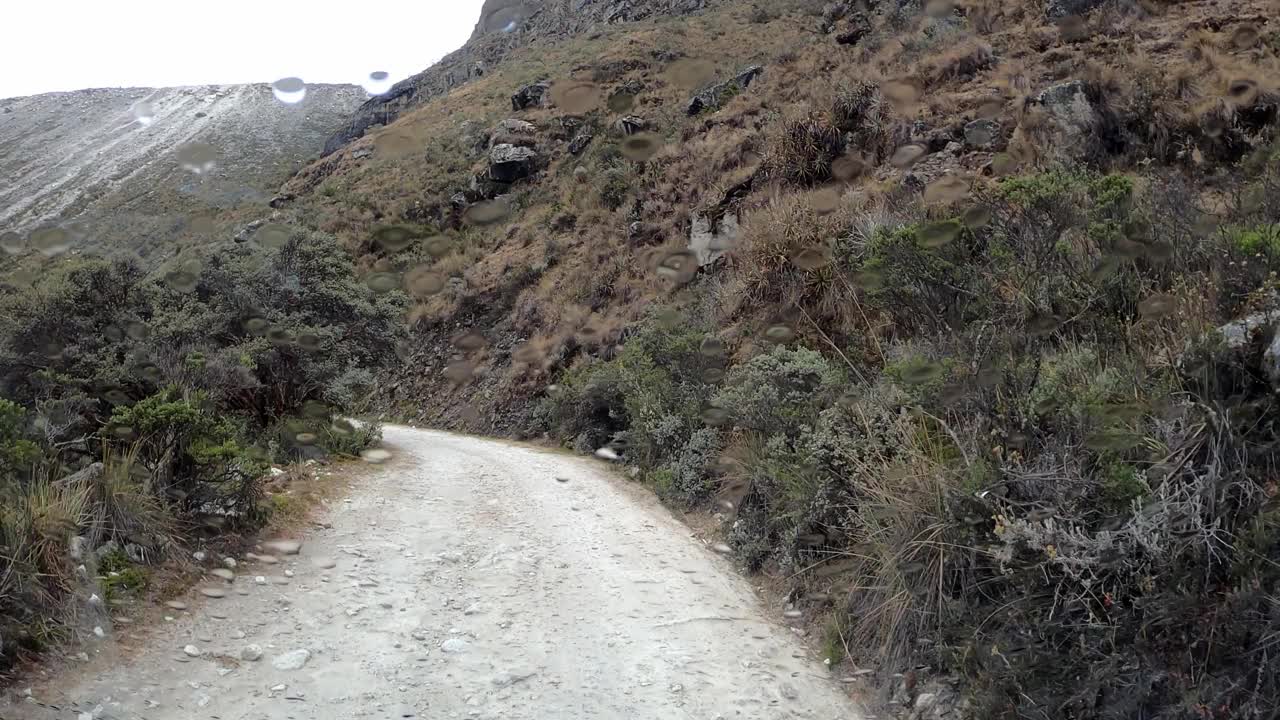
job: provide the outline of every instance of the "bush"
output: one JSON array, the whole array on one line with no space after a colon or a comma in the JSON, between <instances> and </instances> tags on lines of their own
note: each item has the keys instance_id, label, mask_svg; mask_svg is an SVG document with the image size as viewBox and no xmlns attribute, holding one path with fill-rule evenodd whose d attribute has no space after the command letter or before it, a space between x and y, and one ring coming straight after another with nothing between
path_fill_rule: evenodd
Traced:
<instances>
[{"instance_id":1,"label":"bush","mask_svg":"<svg viewBox=\"0 0 1280 720\"><path fill-rule=\"evenodd\" d=\"M794 348L779 346L733 368L728 375L725 387L714 396L713 404L725 410L735 426L769 437L779 435L794 439L811 428L821 409L827 406L839 393L844 382L843 373L820 354L802 347Z\"/></svg>"},{"instance_id":2,"label":"bush","mask_svg":"<svg viewBox=\"0 0 1280 720\"><path fill-rule=\"evenodd\" d=\"M91 544L120 541L135 561L156 560L196 522L226 529L250 529L263 519L261 478L276 453L300 455L300 431L273 445L263 440L294 418L305 415L316 427L315 438L332 452L357 453L381 436L378 424L336 432L331 420L366 398L376 370L393 357L405 298L397 290L379 296L355 278L351 259L329 236L298 232L278 250L264 251L241 245L217 248L202 258L181 258L180 271L151 277L134 262L75 257L38 278L32 286L0 295L0 560L0 635L20 640L0 647L2 667L18 644L32 650L60 631L71 587L67 540L83 534ZM113 593L136 589L136 572L121 571L107 582ZM63 478L73 468L85 468L74 484Z\"/></svg>"},{"instance_id":3,"label":"bush","mask_svg":"<svg viewBox=\"0 0 1280 720\"><path fill-rule=\"evenodd\" d=\"M845 152L845 137L826 117L815 114L807 117L786 121L771 140L766 161L767 172L773 176L794 184L806 186L830 179L833 161Z\"/></svg>"}]
</instances>

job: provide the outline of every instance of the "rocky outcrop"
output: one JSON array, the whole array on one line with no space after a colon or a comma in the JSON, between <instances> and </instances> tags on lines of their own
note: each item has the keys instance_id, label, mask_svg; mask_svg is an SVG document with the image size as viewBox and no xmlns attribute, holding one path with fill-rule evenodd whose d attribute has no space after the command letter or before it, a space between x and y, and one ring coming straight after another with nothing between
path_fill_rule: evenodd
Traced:
<instances>
[{"instance_id":1,"label":"rocky outcrop","mask_svg":"<svg viewBox=\"0 0 1280 720\"><path fill-rule=\"evenodd\" d=\"M1099 124L1100 117L1089 96L1084 81L1072 80L1051 86L1035 96L1033 103L1043 108L1060 132L1057 145L1068 155L1081 157L1096 139L1094 135Z\"/></svg>"},{"instance_id":2,"label":"rocky outcrop","mask_svg":"<svg viewBox=\"0 0 1280 720\"><path fill-rule=\"evenodd\" d=\"M1251 349L1262 349L1258 357L1258 369L1269 379L1273 386L1280 390L1280 302L1275 309L1254 313L1220 327L1219 330L1228 351L1248 354Z\"/></svg>"},{"instance_id":3,"label":"rocky outcrop","mask_svg":"<svg viewBox=\"0 0 1280 720\"><path fill-rule=\"evenodd\" d=\"M703 215L694 215L691 225L689 247L695 255L700 267L708 266L720 259L726 251L733 247L737 240L739 232L738 218L731 214L726 214L717 222Z\"/></svg>"},{"instance_id":4,"label":"rocky outcrop","mask_svg":"<svg viewBox=\"0 0 1280 720\"><path fill-rule=\"evenodd\" d=\"M704 112L712 112L718 109L733 96L747 89L750 85L763 71L762 66L750 66L741 71L731 79L706 86L692 97L687 104L687 114L691 116Z\"/></svg>"},{"instance_id":5,"label":"rocky outcrop","mask_svg":"<svg viewBox=\"0 0 1280 720\"><path fill-rule=\"evenodd\" d=\"M490 150L488 175L491 180L502 183L512 183L528 177L537 171L538 153L532 148L506 143L496 145Z\"/></svg>"},{"instance_id":6,"label":"rocky outcrop","mask_svg":"<svg viewBox=\"0 0 1280 720\"><path fill-rule=\"evenodd\" d=\"M514 111L521 111L531 107L543 107L551 84L546 81L539 81L519 88L512 96L512 106Z\"/></svg>"},{"instance_id":7,"label":"rocky outcrop","mask_svg":"<svg viewBox=\"0 0 1280 720\"><path fill-rule=\"evenodd\" d=\"M480 17L471 37L465 45L422 72L398 83L387 93L370 99L356 111L353 117L324 143L323 155L330 155L360 137L371 128L389 124L405 112L493 70L514 50L539 41L556 41L586 33L601 25L638 21L664 16L679 16L697 12L724 0L487 0L482 7ZM513 96L513 109L519 110L533 105L520 105Z\"/></svg>"}]
</instances>

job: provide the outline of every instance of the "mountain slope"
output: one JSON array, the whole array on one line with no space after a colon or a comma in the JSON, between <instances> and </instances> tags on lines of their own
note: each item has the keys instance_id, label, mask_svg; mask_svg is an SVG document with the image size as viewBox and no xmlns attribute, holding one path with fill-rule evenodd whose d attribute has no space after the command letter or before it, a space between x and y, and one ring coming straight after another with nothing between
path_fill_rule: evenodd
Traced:
<instances>
[{"instance_id":1,"label":"mountain slope","mask_svg":"<svg viewBox=\"0 0 1280 720\"><path fill-rule=\"evenodd\" d=\"M0 228L23 235L44 223L74 223L81 228L78 247L141 251L193 240L189 227L194 217L229 212L248 206L265 207L279 183L320 151L325 136L356 108L366 95L358 86L313 85L301 103L287 106L276 99L266 84L152 89L101 89L0 100ZM210 146L217 157L213 170L198 176L182 168L178 155L183 147L196 143ZM151 106L150 125L139 122L131 108L141 102Z\"/></svg>"},{"instance_id":2,"label":"mountain slope","mask_svg":"<svg viewBox=\"0 0 1280 720\"><path fill-rule=\"evenodd\" d=\"M586 33L598 27L659 17L688 15L714 4L715 0L486 0L473 34L464 47L448 55L425 71L398 83L386 94L368 100L348 123L326 141L322 155L329 155L359 138L371 129L392 123L404 113L485 74L487 70L495 67L514 50L532 45L554 43Z\"/></svg>"}]
</instances>

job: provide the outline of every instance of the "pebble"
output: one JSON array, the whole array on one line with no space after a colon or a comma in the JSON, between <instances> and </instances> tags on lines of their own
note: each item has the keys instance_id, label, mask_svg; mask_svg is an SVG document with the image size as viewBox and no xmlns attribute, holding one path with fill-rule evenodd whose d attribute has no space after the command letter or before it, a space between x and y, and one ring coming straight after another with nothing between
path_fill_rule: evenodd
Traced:
<instances>
[{"instance_id":1,"label":"pebble","mask_svg":"<svg viewBox=\"0 0 1280 720\"><path fill-rule=\"evenodd\" d=\"M790 618L799 618L803 617L802 611L796 610L788 610L783 613L783 617Z\"/></svg>"},{"instance_id":2,"label":"pebble","mask_svg":"<svg viewBox=\"0 0 1280 720\"><path fill-rule=\"evenodd\" d=\"M187 605L180 601L167 601L165 604L166 607L177 610L187 610Z\"/></svg>"},{"instance_id":3,"label":"pebble","mask_svg":"<svg viewBox=\"0 0 1280 720\"><path fill-rule=\"evenodd\" d=\"M210 574L227 581L233 581L235 577L235 573L231 570L226 568L217 568L210 571Z\"/></svg>"},{"instance_id":4,"label":"pebble","mask_svg":"<svg viewBox=\"0 0 1280 720\"><path fill-rule=\"evenodd\" d=\"M224 565L228 568L234 569L237 565L237 561L231 557L227 557L223 559Z\"/></svg>"},{"instance_id":5,"label":"pebble","mask_svg":"<svg viewBox=\"0 0 1280 720\"><path fill-rule=\"evenodd\" d=\"M290 578L294 577L294 571L292 570L287 569L283 572L285 576Z\"/></svg>"},{"instance_id":6,"label":"pebble","mask_svg":"<svg viewBox=\"0 0 1280 720\"><path fill-rule=\"evenodd\" d=\"M187 645L183 648L183 652L188 656L193 657L198 657L202 654L200 649L193 645Z\"/></svg>"},{"instance_id":7,"label":"pebble","mask_svg":"<svg viewBox=\"0 0 1280 720\"><path fill-rule=\"evenodd\" d=\"M254 578L254 582L259 585L263 585L267 584L267 578L264 576L257 576Z\"/></svg>"},{"instance_id":8,"label":"pebble","mask_svg":"<svg viewBox=\"0 0 1280 720\"><path fill-rule=\"evenodd\" d=\"M203 587L205 588L200 588L199 592L203 595L210 598L225 598L227 594L226 591L219 588Z\"/></svg>"},{"instance_id":9,"label":"pebble","mask_svg":"<svg viewBox=\"0 0 1280 720\"><path fill-rule=\"evenodd\" d=\"M464 651L467 647L467 642L460 638L449 638L441 643L440 648L443 652L452 653L458 653Z\"/></svg>"},{"instance_id":10,"label":"pebble","mask_svg":"<svg viewBox=\"0 0 1280 720\"><path fill-rule=\"evenodd\" d=\"M197 551L193 553L194 560L198 562L204 562L207 556L205 552L201 551Z\"/></svg>"},{"instance_id":11,"label":"pebble","mask_svg":"<svg viewBox=\"0 0 1280 720\"><path fill-rule=\"evenodd\" d=\"M298 670L305 666L311 655L310 651L305 649L297 649L276 657L272 660L272 665L275 669L285 671Z\"/></svg>"},{"instance_id":12,"label":"pebble","mask_svg":"<svg viewBox=\"0 0 1280 720\"><path fill-rule=\"evenodd\" d=\"M247 635L241 630L235 630L230 633L230 637L233 639L244 639Z\"/></svg>"},{"instance_id":13,"label":"pebble","mask_svg":"<svg viewBox=\"0 0 1280 720\"><path fill-rule=\"evenodd\" d=\"M254 662L260 659L263 654L262 648L256 644L251 644L246 646L241 650L240 655L241 659L250 662Z\"/></svg>"}]
</instances>

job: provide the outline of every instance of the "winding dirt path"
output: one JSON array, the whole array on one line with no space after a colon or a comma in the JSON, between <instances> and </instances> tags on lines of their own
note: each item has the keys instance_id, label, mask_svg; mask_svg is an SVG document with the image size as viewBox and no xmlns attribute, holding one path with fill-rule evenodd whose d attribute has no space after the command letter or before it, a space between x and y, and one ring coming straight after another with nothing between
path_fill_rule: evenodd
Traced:
<instances>
[{"instance_id":1,"label":"winding dirt path","mask_svg":"<svg viewBox=\"0 0 1280 720\"><path fill-rule=\"evenodd\" d=\"M36 703L0 706L0 718L133 720L255 720L376 718L659 719L801 718L859 720L860 712L780 622L780 611L766 611L743 578L641 489L627 485L595 461L490 441L388 426L385 446L394 456L328 513L329 526L306 538L299 555L281 555L279 564L240 564L233 584L209 578L229 590L225 599L189 599L191 609L154 631L141 648L116 661L100 657L39 689Z\"/></svg>"}]
</instances>

